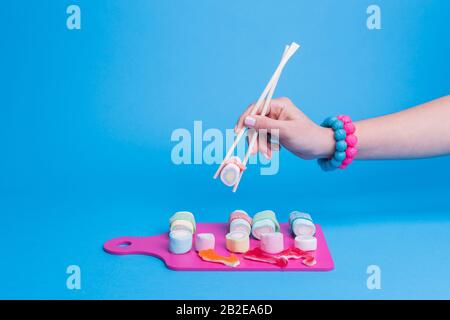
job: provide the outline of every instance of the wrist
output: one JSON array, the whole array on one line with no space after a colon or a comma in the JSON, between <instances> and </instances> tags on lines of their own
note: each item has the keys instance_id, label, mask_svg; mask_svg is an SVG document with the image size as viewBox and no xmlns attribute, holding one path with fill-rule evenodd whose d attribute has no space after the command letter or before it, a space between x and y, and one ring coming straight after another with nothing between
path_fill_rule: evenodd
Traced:
<instances>
[{"instance_id":1,"label":"wrist","mask_svg":"<svg viewBox=\"0 0 450 320\"><path fill-rule=\"evenodd\" d=\"M313 153L314 158L330 158L334 154L335 150L335 144L334 133L332 129L318 126L316 134L316 144L315 149Z\"/></svg>"}]
</instances>

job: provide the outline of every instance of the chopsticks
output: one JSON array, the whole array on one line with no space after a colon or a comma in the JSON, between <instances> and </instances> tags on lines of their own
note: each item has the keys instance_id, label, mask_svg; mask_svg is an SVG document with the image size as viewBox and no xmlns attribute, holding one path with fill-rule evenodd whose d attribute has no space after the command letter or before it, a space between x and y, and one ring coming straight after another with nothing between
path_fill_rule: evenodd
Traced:
<instances>
[{"instance_id":1,"label":"chopsticks","mask_svg":"<svg viewBox=\"0 0 450 320\"><path fill-rule=\"evenodd\" d=\"M264 102L260 115L265 116L267 112L281 73L283 69L289 60L298 49L300 46L294 42L285 47L280 63L273 74L269 82L250 113L250 115L254 115L258 113L258 111L263 103ZM220 173L233 153L235 149L247 130L247 128L243 126L238 133L233 143L230 147L215 174L214 179L218 177ZM258 134L256 130L252 129L248 132L252 132L252 137L247 151L243 160L243 165L245 166L249 159L251 151L257 140ZM241 171L237 180L233 187L233 191L235 193L242 177L243 171Z\"/></svg>"}]
</instances>

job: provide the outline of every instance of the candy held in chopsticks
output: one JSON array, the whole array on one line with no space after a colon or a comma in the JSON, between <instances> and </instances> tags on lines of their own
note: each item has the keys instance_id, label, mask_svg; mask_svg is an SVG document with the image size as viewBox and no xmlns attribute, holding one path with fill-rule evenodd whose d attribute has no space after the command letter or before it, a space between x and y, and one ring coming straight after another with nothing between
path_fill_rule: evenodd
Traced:
<instances>
[{"instance_id":1,"label":"candy held in chopsticks","mask_svg":"<svg viewBox=\"0 0 450 320\"><path fill-rule=\"evenodd\" d=\"M222 170L220 174L221 181L226 185L231 187L231 186L235 185L242 171L246 169L239 157L234 156L227 160L227 163Z\"/></svg>"},{"instance_id":2,"label":"candy held in chopsticks","mask_svg":"<svg viewBox=\"0 0 450 320\"><path fill-rule=\"evenodd\" d=\"M284 241L283 234L279 232L272 232L268 233L263 233L261 236L261 244L260 246L262 251L263 251L270 254L276 254L282 252L284 249Z\"/></svg>"},{"instance_id":3,"label":"candy held in chopsticks","mask_svg":"<svg viewBox=\"0 0 450 320\"><path fill-rule=\"evenodd\" d=\"M197 233L195 237L195 250L198 251L212 249L214 249L215 245L215 238L214 234L210 233Z\"/></svg>"},{"instance_id":4,"label":"candy held in chopsticks","mask_svg":"<svg viewBox=\"0 0 450 320\"><path fill-rule=\"evenodd\" d=\"M276 216L274 212L270 210L266 210L259 212L255 215L253 219L252 230L252 234L256 239L260 239L260 238L263 233L278 232L280 231L280 226L277 220Z\"/></svg>"},{"instance_id":5,"label":"candy held in chopsticks","mask_svg":"<svg viewBox=\"0 0 450 320\"><path fill-rule=\"evenodd\" d=\"M174 230L169 233L169 251L175 254L182 254L186 253L190 251L192 247L192 233L186 230Z\"/></svg>"},{"instance_id":6,"label":"candy held in chopsticks","mask_svg":"<svg viewBox=\"0 0 450 320\"><path fill-rule=\"evenodd\" d=\"M264 116L266 115L279 78L283 69L288 61L300 46L294 42L287 46L286 46L279 64L266 87L253 108L250 113L250 115L258 114ZM214 175L215 180L219 175L226 186L233 186L233 192L236 192L242 176L243 171L230 164L230 160L235 149L246 132L246 128L244 126L238 133L233 143L227 152L221 164ZM252 137L247 151L244 158L241 163L244 169L249 159L251 150L252 150L257 140L258 132L252 129Z\"/></svg>"},{"instance_id":7,"label":"candy held in chopsticks","mask_svg":"<svg viewBox=\"0 0 450 320\"><path fill-rule=\"evenodd\" d=\"M209 250L203 250L199 251L199 254L200 258L204 260L209 262L220 263L231 267L235 267L239 265L240 262L238 258L233 254L232 254L228 257L223 256L219 254L212 249L207 249Z\"/></svg>"},{"instance_id":8,"label":"candy held in chopsticks","mask_svg":"<svg viewBox=\"0 0 450 320\"><path fill-rule=\"evenodd\" d=\"M297 236L314 236L315 232L316 232L316 228L311 217L308 213L305 213L297 211L294 211L290 213L289 218L289 222L291 229L292 233Z\"/></svg>"},{"instance_id":9,"label":"candy held in chopsticks","mask_svg":"<svg viewBox=\"0 0 450 320\"><path fill-rule=\"evenodd\" d=\"M247 233L240 231L236 231L226 234L226 247L230 252L239 253L244 253L248 251L249 249L250 243L249 236Z\"/></svg>"}]
</instances>

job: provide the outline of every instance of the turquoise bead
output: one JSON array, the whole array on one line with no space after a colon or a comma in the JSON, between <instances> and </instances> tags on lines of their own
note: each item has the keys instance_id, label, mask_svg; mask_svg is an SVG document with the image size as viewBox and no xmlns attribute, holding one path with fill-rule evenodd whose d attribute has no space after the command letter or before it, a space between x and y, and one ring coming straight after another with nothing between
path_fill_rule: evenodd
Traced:
<instances>
[{"instance_id":1,"label":"turquoise bead","mask_svg":"<svg viewBox=\"0 0 450 320\"><path fill-rule=\"evenodd\" d=\"M318 163L322 170L328 172L326 171L331 171L335 169L335 167L333 167L328 159L327 159L321 158L323 159L318 159Z\"/></svg>"},{"instance_id":2,"label":"turquoise bead","mask_svg":"<svg viewBox=\"0 0 450 320\"><path fill-rule=\"evenodd\" d=\"M340 141L345 139L346 137L346 131L344 129L340 129L335 131L334 132L334 136L336 141Z\"/></svg>"},{"instance_id":3,"label":"turquoise bead","mask_svg":"<svg viewBox=\"0 0 450 320\"><path fill-rule=\"evenodd\" d=\"M339 167L342 163L342 161L339 161L334 158L333 158L328 162L335 168Z\"/></svg>"},{"instance_id":4,"label":"turquoise bead","mask_svg":"<svg viewBox=\"0 0 450 320\"><path fill-rule=\"evenodd\" d=\"M333 130L337 130L345 128L344 127L344 123L340 120L336 120L338 121L334 121L331 126Z\"/></svg>"},{"instance_id":5,"label":"turquoise bead","mask_svg":"<svg viewBox=\"0 0 450 320\"><path fill-rule=\"evenodd\" d=\"M318 163L320 167L323 171L327 171L325 165L326 165L327 159L326 159L321 158L317 160Z\"/></svg>"},{"instance_id":6,"label":"turquoise bead","mask_svg":"<svg viewBox=\"0 0 450 320\"><path fill-rule=\"evenodd\" d=\"M323 121L322 126L327 127L331 127L334 122L338 120L340 120L335 117L329 117L327 118Z\"/></svg>"},{"instance_id":7,"label":"turquoise bead","mask_svg":"<svg viewBox=\"0 0 450 320\"><path fill-rule=\"evenodd\" d=\"M345 140L341 140L336 142L336 146L335 147L336 151L343 152L347 149L347 144Z\"/></svg>"},{"instance_id":8,"label":"turquoise bead","mask_svg":"<svg viewBox=\"0 0 450 320\"><path fill-rule=\"evenodd\" d=\"M333 116L334 117L330 117L328 121L328 127L332 127L333 123L337 122L335 121L340 121L338 118Z\"/></svg>"},{"instance_id":9,"label":"turquoise bead","mask_svg":"<svg viewBox=\"0 0 450 320\"><path fill-rule=\"evenodd\" d=\"M333 158L338 161L342 162L346 157L346 152L344 152L336 151Z\"/></svg>"},{"instance_id":10,"label":"turquoise bead","mask_svg":"<svg viewBox=\"0 0 450 320\"><path fill-rule=\"evenodd\" d=\"M325 118L321 124L322 127L329 127L330 125L330 121L331 117L327 117L326 120Z\"/></svg>"}]
</instances>

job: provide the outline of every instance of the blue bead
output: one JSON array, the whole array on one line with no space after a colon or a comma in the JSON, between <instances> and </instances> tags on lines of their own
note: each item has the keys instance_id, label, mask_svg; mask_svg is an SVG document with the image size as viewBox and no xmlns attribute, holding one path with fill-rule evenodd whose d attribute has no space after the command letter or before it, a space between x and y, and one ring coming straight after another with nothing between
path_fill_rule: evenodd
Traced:
<instances>
[{"instance_id":1,"label":"blue bead","mask_svg":"<svg viewBox=\"0 0 450 320\"><path fill-rule=\"evenodd\" d=\"M333 122L331 126L333 130L337 130L342 129L344 128L344 124L341 120L337 119L339 120Z\"/></svg>"},{"instance_id":2,"label":"blue bead","mask_svg":"<svg viewBox=\"0 0 450 320\"><path fill-rule=\"evenodd\" d=\"M338 161L342 162L346 157L346 153L344 152L336 151L333 158Z\"/></svg>"},{"instance_id":3,"label":"blue bead","mask_svg":"<svg viewBox=\"0 0 450 320\"><path fill-rule=\"evenodd\" d=\"M326 159L321 158L317 160L318 163L320 167L323 171L327 171L326 169L326 165L327 159Z\"/></svg>"},{"instance_id":4,"label":"blue bead","mask_svg":"<svg viewBox=\"0 0 450 320\"><path fill-rule=\"evenodd\" d=\"M327 117L326 120L325 118L321 124L322 127L329 127L330 123L329 121L331 118L332 117Z\"/></svg>"},{"instance_id":5,"label":"blue bead","mask_svg":"<svg viewBox=\"0 0 450 320\"><path fill-rule=\"evenodd\" d=\"M328 162L335 168L339 167L342 163L342 161L339 161L333 158Z\"/></svg>"},{"instance_id":6,"label":"blue bead","mask_svg":"<svg viewBox=\"0 0 450 320\"><path fill-rule=\"evenodd\" d=\"M326 127L331 127L333 123L337 120L339 120L335 117L330 117L326 118L323 122L321 126Z\"/></svg>"},{"instance_id":7,"label":"blue bead","mask_svg":"<svg viewBox=\"0 0 450 320\"><path fill-rule=\"evenodd\" d=\"M333 116L334 117L330 117L328 121L329 127L330 127L332 126L334 122L339 121L340 121L338 118Z\"/></svg>"},{"instance_id":8,"label":"blue bead","mask_svg":"<svg viewBox=\"0 0 450 320\"><path fill-rule=\"evenodd\" d=\"M346 136L346 131L344 129L340 129L335 131L334 132L334 136L336 141L338 141L345 140Z\"/></svg>"},{"instance_id":9,"label":"blue bead","mask_svg":"<svg viewBox=\"0 0 450 320\"><path fill-rule=\"evenodd\" d=\"M336 144L336 148L335 146L336 151L342 152L346 150L347 148L347 144L345 140L340 140L342 141L337 141Z\"/></svg>"}]
</instances>

